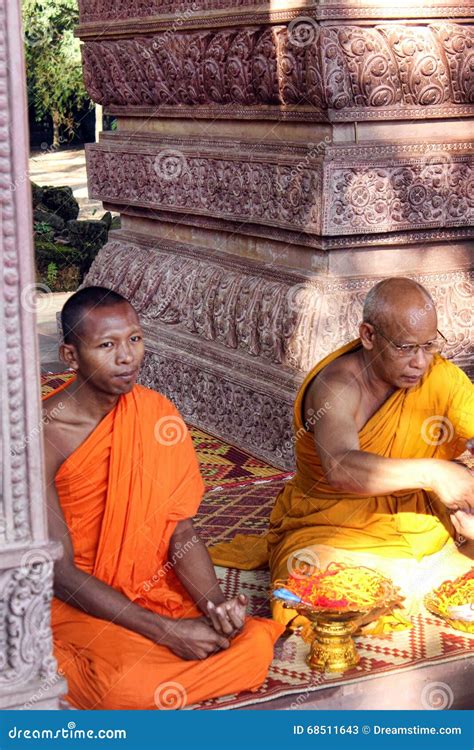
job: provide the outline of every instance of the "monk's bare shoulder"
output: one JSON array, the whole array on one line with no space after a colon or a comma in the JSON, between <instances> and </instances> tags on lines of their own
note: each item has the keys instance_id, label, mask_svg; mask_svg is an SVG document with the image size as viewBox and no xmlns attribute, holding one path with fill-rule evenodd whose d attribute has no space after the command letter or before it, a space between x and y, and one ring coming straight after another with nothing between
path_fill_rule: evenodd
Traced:
<instances>
[{"instance_id":1,"label":"monk's bare shoulder","mask_svg":"<svg viewBox=\"0 0 474 750\"><path fill-rule=\"evenodd\" d=\"M81 436L76 434L74 427L76 420L74 402L67 390L62 390L42 403L42 418L46 471L51 479L64 461L77 446Z\"/></svg>"},{"instance_id":2,"label":"monk's bare shoulder","mask_svg":"<svg viewBox=\"0 0 474 750\"><path fill-rule=\"evenodd\" d=\"M314 399L318 400L322 396L326 396L328 392L340 393L341 390L360 396L360 366L356 354L352 352L336 359L321 370L308 387L307 395Z\"/></svg>"},{"instance_id":3,"label":"monk's bare shoulder","mask_svg":"<svg viewBox=\"0 0 474 750\"><path fill-rule=\"evenodd\" d=\"M305 397L304 404L305 419L311 424L312 414L337 406L340 414L339 407L343 404L346 412L356 413L357 407L361 399L360 372L360 367L355 353L351 352L338 358L326 366L313 380L308 387Z\"/></svg>"},{"instance_id":4,"label":"monk's bare shoulder","mask_svg":"<svg viewBox=\"0 0 474 750\"><path fill-rule=\"evenodd\" d=\"M360 364L358 356L356 352L351 352L339 357L325 367L323 369L314 380L312 384L323 383L331 385L340 385L338 384L348 385L352 384L355 388L359 388L358 383L360 375Z\"/></svg>"}]
</instances>

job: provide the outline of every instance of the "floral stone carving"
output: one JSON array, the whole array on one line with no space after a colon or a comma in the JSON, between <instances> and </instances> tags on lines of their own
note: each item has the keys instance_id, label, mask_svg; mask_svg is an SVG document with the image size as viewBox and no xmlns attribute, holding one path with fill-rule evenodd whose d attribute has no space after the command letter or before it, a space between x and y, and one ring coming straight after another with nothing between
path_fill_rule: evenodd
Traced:
<instances>
[{"instance_id":1,"label":"floral stone carving","mask_svg":"<svg viewBox=\"0 0 474 750\"><path fill-rule=\"evenodd\" d=\"M133 107L162 107L183 116L182 107L199 108L227 108L227 116L240 117L248 106L313 108L313 119L327 119L329 112L334 112L337 119L353 119L357 111L360 119L375 117L389 119L400 117L407 108L419 109L423 116L440 116L440 109L456 111L459 115L471 113L474 96L472 70L474 63L474 34L471 26L452 23L434 23L421 26L395 25L359 26L355 25L321 26L313 22L311 42L303 46L296 44L289 26L263 26L231 29L165 32L126 39L87 40L83 47L84 77L91 99L106 106Z\"/></svg>"}]
</instances>

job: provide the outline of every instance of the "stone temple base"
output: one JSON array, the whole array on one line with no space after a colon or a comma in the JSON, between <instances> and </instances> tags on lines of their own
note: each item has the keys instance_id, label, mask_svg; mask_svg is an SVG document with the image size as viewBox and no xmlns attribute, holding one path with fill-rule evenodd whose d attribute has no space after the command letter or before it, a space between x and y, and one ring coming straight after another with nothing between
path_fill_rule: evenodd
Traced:
<instances>
[{"instance_id":1,"label":"stone temple base","mask_svg":"<svg viewBox=\"0 0 474 750\"><path fill-rule=\"evenodd\" d=\"M176 403L186 420L231 441L275 465L287 468L293 466L292 410L295 394L307 371L328 353L357 336L363 300L372 285L388 275L407 275L423 283L433 293L439 312L439 327L449 340L448 356L467 371L474 344L471 320L472 284L469 249L463 240L373 248L336 249L309 253L318 270L287 268L274 262L286 251L284 243L268 240L248 243L248 256L212 248L226 246L226 237L217 230L199 229L196 242L170 240L167 226L143 219L126 219L124 224L135 228L111 232L109 243L96 258L85 284L102 284L125 295L139 312L146 336L146 356L140 382L164 393ZM298 251L308 256L308 249L295 246L291 249L296 258ZM181 234L178 226L173 227L173 236Z\"/></svg>"}]
</instances>

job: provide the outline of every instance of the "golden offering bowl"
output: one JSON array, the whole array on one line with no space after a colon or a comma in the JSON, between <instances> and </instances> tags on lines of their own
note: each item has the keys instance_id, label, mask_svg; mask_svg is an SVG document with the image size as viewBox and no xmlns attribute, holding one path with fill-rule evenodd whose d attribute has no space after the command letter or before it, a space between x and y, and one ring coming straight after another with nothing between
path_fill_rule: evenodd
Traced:
<instances>
[{"instance_id":1,"label":"golden offering bowl","mask_svg":"<svg viewBox=\"0 0 474 750\"><path fill-rule=\"evenodd\" d=\"M357 610L347 608L312 607L307 604L290 602L284 602L282 606L295 610L311 622L314 635L307 661L310 668L315 670L342 673L357 665L360 660L353 638L354 633L362 626L390 612L401 605L403 600L398 588L388 579L371 570L380 577L379 590L371 603Z\"/></svg>"}]
</instances>

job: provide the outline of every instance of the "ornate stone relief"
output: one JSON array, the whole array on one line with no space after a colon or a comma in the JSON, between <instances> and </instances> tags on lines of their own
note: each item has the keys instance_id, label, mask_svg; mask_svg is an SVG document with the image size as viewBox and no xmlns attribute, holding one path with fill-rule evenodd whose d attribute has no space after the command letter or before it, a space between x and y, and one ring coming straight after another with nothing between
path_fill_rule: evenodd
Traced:
<instances>
[{"instance_id":1,"label":"ornate stone relief","mask_svg":"<svg viewBox=\"0 0 474 750\"><path fill-rule=\"evenodd\" d=\"M159 242L157 246L138 235L128 238L117 233L96 258L84 283L109 286L131 300L149 330L158 325L170 326L178 337L179 330L199 342L214 342L225 350L234 350L265 363L282 366L299 373L307 372L315 362L356 335L365 293L380 279L368 277L361 279L337 280L324 276L311 277L307 274L274 269L263 264L173 242ZM474 348L473 275L464 271L415 277L429 288L438 304L440 327L449 339L448 355L464 361Z\"/></svg>"},{"instance_id":2,"label":"ornate stone relief","mask_svg":"<svg viewBox=\"0 0 474 750\"><path fill-rule=\"evenodd\" d=\"M131 207L205 216L236 222L248 222L315 235L331 236L368 234L427 228L461 227L472 224L474 185L469 143L332 146L323 145L325 157L315 154L314 149L276 144L214 142L212 146L203 140L162 138L150 135L145 145L140 137L131 136L127 138L113 135L88 148L89 191L92 196L119 207ZM215 154L227 153L225 159Z\"/></svg>"},{"instance_id":3,"label":"ornate stone relief","mask_svg":"<svg viewBox=\"0 0 474 750\"><path fill-rule=\"evenodd\" d=\"M50 625L50 604L52 597L52 582L53 564L52 560L46 561L47 554L43 561L0 573L0 688L7 685L12 690L23 685L30 677L46 682L56 674L56 662L52 655L52 639Z\"/></svg>"},{"instance_id":4,"label":"ornate stone relief","mask_svg":"<svg viewBox=\"0 0 474 750\"><path fill-rule=\"evenodd\" d=\"M210 371L203 362L191 362L180 354L147 352L141 372L140 382L163 393L177 405L186 420L225 438L232 435L232 441L275 465L293 468L292 415L292 394L274 391L269 392L268 384L257 381L252 385L236 382L236 376L231 370L224 374Z\"/></svg>"},{"instance_id":5,"label":"ornate stone relief","mask_svg":"<svg viewBox=\"0 0 474 750\"><path fill-rule=\"evenodd\" d=\"M193 13L199 11L212 10L220 8L230 8L235 9L248 6L263 5L268 5L267 0L129 0L118 2L114 0L79 0L80 19L82 23L111 19L115 20L159 15L164 14L176 14L179 18L180 14Z\"/></svg>"},{"instance_id":6,"label":"ornate stone relief","mask_svg":"<svg viewBox=\"0 0 474 750\"><path fill-rule=\"evenodd\" d=\"M0 423L0 544L2 553L0 561L0 708L22 708L36 696L39 704L51 708L57 708L57 696L64 692L64 680L56 674L56 663L53 657L49 605L52 593L52 561L60 556L62 545L48 543L43 491L39 382L35 384L37 361L36 331L34 318L36 289L33 267L33 250L28 167L28 144L26 112L23 106L25 85L22 55L24 40L21 35L20 4L17 0L0 0L0 153L0 267L1 281L0 304L0 397L3 418ZM45 695L45 680L49 686Z\"/></svg>"},{"instance_id":7,"label":"ornate stone relief","mask_svg":"<svg viewBox=\"0 0 474 750\"><path fill-rule=\"evenodd\" d=\"M419 117L462 116L473 112L474 94L472 70L474 63L474 35L471 26L449 23L435 23L423 26L381 25L374 27L348 25L320 26L314 22L311 41L303 46L296 43L289 26L280 26L165 33L128 39L87 41L83 48L84 78L90 95L96 102L138 115L137 107L160 107L158 114L185 116L224 110L228 117L245 116L246 107L263 107L266 116L290 109L294 118L300 111L302 119L396 119L416 110Z\"/></svg>"},{"instance_id":8,"label":"ornate stone relief","mask_svg":"<svg viewBox=\"0 0 474 750\"><path fill-rule=\"evenodd\" d=\"M28 504L27 474L28 444L25 440L26 418L25 407L24 380L21 325L20 271L15 210L15 197L22 184L18 184L13 174L10 147L10 112L8 68L3 64L0 68L0 108L2 115L0 122L0 246L2 262L3 289L0 304L0 322L4 337L3 372L5 380L2 385L2 407L6 412L3 422L3 443L15 449L15 453L4 451L1 475L0 512L0 542L17 542L31 538L31 531ZM7 59L5 4L0 1L0 54L3 60Z\"/></svg>"},{"instance_id":9,"label":"ornate stone relief","mask_svg":"<svg viewBox=\"0 0 474 750\"><path fill-rule=\"evenodd\" d=\"M160 20L171 27L212 24L219 20L227 25L242 22L255 24L267 20L275 21L310 16L319 20L327 19L364 18L400 18L401 16L413 18L461 18L470 16L469 0L460 1L446 0L442 2L420 0L409 5L389 6L381 0L315 0L311 3L303 0L299 6L290 2L287 9L280 3L277 10L270 0L120 0L79 0L79 5L81 24L87 24L80 27L81 31L87 32L87 26L102 23L102 32L114 31L119 23L137 24L141 20ZM104 28L103 21L114 20L116 24ZM166 19L166 15L175 16L171 20Z\"/></svg>"},{"instance_id":10,"label":"ornate stone relief","mask_svg":"<svg viewBox=\"0 0 474 750\"><path fill-rule=\"evenodd\" d=\"M394 147L393 151L399 153L399 158L387 158L390 149L385 149L386 156L372 160L371 155L366 161L362 151L352 150L353 162L345 161L344 154L350 154L350 149L334 149L335 159L325 167L324 187L325 203L323 225L323 233L331 235L378 232L427 227L471 226L474 222L474 188L473 157L467 153L457 152L448 145L438 152L428 149L418 155L413 151L409 156L404 146ZM383 152L383 146L373 151ZM470 144L463 144L467 150Z\"/></svg>"},{"instance_id":11,"label":"ornate stone relief","mask_svg":"<svg viewBox=\"0 0 474 750\"><path fill-rule=\"evenodd\" d=\"M250 145L232 153L229 143L218 144L206 152L198 143L188 142L186 147L175 141L149 138L148 145L133 144L133 139L110 138L89 148L87 154L89 189L91 195L104 201L125 205L159 208L179 213L210 215L233 220L251 222L319 234L321 229L321 163L307 157L308 149L301 151L300 159L290 154L286 160L276 152L271 157L260 154ZM229 153L222 159L222 148Z\"/></svg>"}]
</instances>

